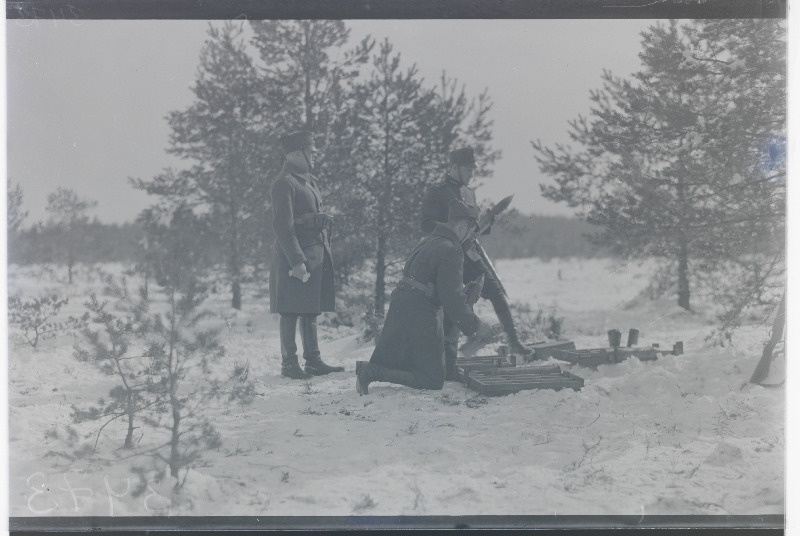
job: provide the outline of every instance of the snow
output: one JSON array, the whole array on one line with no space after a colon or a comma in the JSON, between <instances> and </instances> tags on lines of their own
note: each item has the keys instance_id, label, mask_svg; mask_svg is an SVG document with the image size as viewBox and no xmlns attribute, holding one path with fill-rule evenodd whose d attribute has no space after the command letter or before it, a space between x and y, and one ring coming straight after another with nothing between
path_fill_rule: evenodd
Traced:
<instances>
[{"instance_id":1,"label":"snow","mask_svg":"<svg viewBox=\"0 0 800 536\"><path fill-rule=\"evenodd\" d=\"M495 264L514 302L555 311L565 318L563 335L581 347L603 347L608 329L640 328L640 345L684 343L685 354L644 362L634 358L594 370L561 362L563 368L585 379L582 391L526 391L503 397L483 397L457 383L448 382L442 391L421 391L384 383L371 384L369 396L359 397L355 390L354 361L368 359L374 346L359 342L359 329L320 324L321 345L326 362L344 365L348 371L302 382L281 378L277 318L269 314L267 296L253 297L263 286L246 288L244 309L231 311L227 294L213 294L207 304L215 313L227 354L219 373L247 361L258 392L251 405L214 403L205 409L224 439L220 449L207 452L178 483L183 485L174 493L175 479L159 477L145 451L157 442L156 434L144 430L134 450L120 449L125 431L123 423L107 427L95 453L69 459L66 454L95 441L93 424L74 426L78 440L68 440L71 404L86 405L107 394L114 380L72 357L73 335L44 341L37 350L12 341L9 357L10 516L284 515L464 515L783 514L785 389L747 383L769 334L765 326L738 331L731 347L712 347L705 339L714 327L711 317L680 310L670 297L652 302L641 297L653 265L608 260L500 260ZM51 291L72 297L63 315L80 315L84 296L102 286L96 267L79 270L72 288L64 284L59 271L9 267L9 294L33 295ZM482 299L476 312L490 318L491 306ZM780 383L784 363L774 363L773 380ZM103 271L120 273L121 267L104 266Z\"/></svg>"}]
</instances>

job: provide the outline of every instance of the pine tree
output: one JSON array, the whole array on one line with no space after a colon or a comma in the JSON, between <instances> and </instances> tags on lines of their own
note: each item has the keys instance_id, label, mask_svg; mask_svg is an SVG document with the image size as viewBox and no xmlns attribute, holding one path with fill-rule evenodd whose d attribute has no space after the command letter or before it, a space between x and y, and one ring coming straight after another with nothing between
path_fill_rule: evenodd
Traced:
<instances>
[{"instance_id":1,"label":"pine tree","mask_svg":"<svg viewBox=\"0 0 800 536\"><path fill-rule=\"evenodd\" d=\"M492 167L501 155L501 151L491 145L493 137L493 120L489 117L493 104L486 87L476 98L471 99L467 96L466 87L455 79L450 78L444 70L434 91L434 102L427 115L419 118L423 129L429 133L428 167L424 170L431 181L438 181L445 175L448 163L447 155L451 150L465 146L470 146L474 149L477 164L476 177L489 179L492 175Z\"/></svg>"},{"instance_id":2,"label":"pine tree","mask_svg":"<svg viewBox=\"0 0 800 536\"><path fill-rule=\"evenodd\" d=\"M542 186L544 197L579 208L588 221L604 228L594 239L619 254L640 257L672 258L677 265L678 305L690 310L690 275L722 260L741 259L752 250L752 236L772 235L774 225L783 218L780 187L772 183L779 174L753 163L761 161L766 142L780 136L786 119L781 90L785 87L784 46L778 21L762 20L657 24L642 34L642 67L629 81L604 72L602 89L590 93L594 105L589 116L570 122L570 139L580 147L563 146L546 147L538 141L533 144L542 171L555 178L556 186ZM744 65L752 66L746 74L737 70ZM758 62L760 54L770 58L768 62Z\"/></svg>"},{"instance_id":3,"label":"pine tree","mask_svg":"<svg viewBox=\"0 0 800 536\"><path fill-rule=\"evenodd\" d=\"M190 168L178 171L169 170L149 181L133 180L135 186L174 203L189 203L195 211L205 216L227 247L225 262L231 286L232 307L241 309L241 283L245 264L266 257L264 208L268 205L268 185L266 178L270 165L265 126L270 120L270 104L247 49L241 24L226 22L219 28L210 25L207 39L201 54L197 77L193 90L196 100L187 109L170 113L168 119L171 130L169 152L194 163Z\"/></svg>"},{"instance_id":4,"label":"pine tree","mask_svg":"<svg viewBox=\"0 0 800 536\"><path fill-rule=\"evenodd\" d=\"M73 281L73 268L84 237L82 230L88 222L88 212L97 205L97 201L81 198L73 189L58 187L56 191L48 195L46 210L50 215L46 226L60 235L60 247L65 249L68 272L68 281L71 285Z\"/></svg>"},{"instance_id":5,"label":"pine tree","mask_svg":"<svg viewBox=\"0 0 800 536\"><path fill-rule=\"evenodd\" d=\"M268 177L276 177L282 164L282 157L276 140L282 134L301 129L314 131L316 145L320 152L314 173L319 179L327 213L334 217L335 225L333 232L335 266L338 274L337 285L345 283L351 270L360 265L366 255L367 248L363 241L357 222L348 217L350 212L348 204L355 163L352 149L355 133L353 86L374 45L369 35L351 48L346 48L350 33L343 21L254 21L250 23L254 33L252 43L259 52L261 84L269 91L271 103L271 166Z\"/></svg>"},{"instance_id":6,"label":"pine tree","mask_svg":"<svg viewBox=\"0 0 800 536\"><path fill-rule=\"evenodd\" d=\"M359 73L359 67L366 61L373 44L371 37L366 37L352 49L344 50L350 33L343 21L325 20L250 21L254 34L252 42L259 52L262 65L261 76L265 87L269 88L271 99L277 106L277 110L273 110L273 118L282 133L289 130L302 129L313 131L316 135L317 143L324 159L327 146L332 140L334 127L344 109L343 104L349 86Z\"/></svg>"},{"instance_id":7,"label":"pine tree","mask_svg":"<svg viewBox=\"0 0 800 536\"><path fill-rule=\"evenodd\" d=\"M148 359L147 376L148 410L142 417L145 425L167 433L168 439L153 450L154 456L168 466L171 476L178 478L205 450L219 446L222 440L204 410L212 401L225 397L229 401L249 402L252 398L253 386L248 379L248 365L236 367L222 379L213 369L226 353L218 338L218 328L200 325L211 314L201 308L208 292L203 282L207 273L209 263L206 248L211 230L206 219L200 218L185 204L167 210L151 207L140 216L148 237L150 270L166 302L166 310L147 313L146 329L139 330L139 343Z\"/></svg>"},{"instance_id":8,"label":"pine tree","mask_svg":"<svg viewBox=\"0 0 800 536\"><path fill-rule=\"evenodd\" d=\"M486 117L492 104L486 91L476 100L467 98L464 87L443 73L438 88L426 87L415 66L402 69L400 55L394 53L392 45L386 39L372 58L372 69L367 78L355 88L355 103L353 125L352 175L341 187L340 202L348 207L346 222L351 232L358 233L360 244L371 244L376 273L374 303L375 314L382 318L385 309L386 271L391 264L401 260L411 245L420 237L419 212L426 189L444 176L449 151L461 145L472 144L479 155L484 155L483 168L489 175L490 166L500 154L491 147L491 121Z\"/></svg>"},{"instance_id":9,"label":"pine tree","mask_svg":"<svg viewBox=\"0 0 800 536\"><path fill-rule=\"evenodd\" d=\"M774 316L773 336L782 331L785 296L786 140L786 28L783 20L707 20L696 30L687 27L687 34L697 51L685 60L703 74L707 92L720 94L713 102L717 110L712 112L708 153L719 165L711 170L717 187L713 190L716 211L704 224L712 238L703 244L714 254L701 267L708 273L719 266L721 260L727 268L723 276L708 278L717 299L725 306L716 335L723 340L730 340L732 332L755 307L757 315L764 313L766 325L770 316Z\"/></svg>"},{"instance_id":10,"label":"pine tree","mask_svg":"<svg viewBox=\"0 0 800 536\"><path fill-rule=\"evenodd\" d=\"M79 345L75 345L73 355L77 360L94 364L105 374L115 377L120 382L109 391L109 400L101 396L94 405L82 408L73 405L72 416L76 423L88 421L103 421L96 433L95 450L105 427L119 419L126 419L127 427L123 447L133 449L133 434L136 427L136 417L145 410L158 402L148 368L154 349L138 348L136 342L151 329L150 306L146 291L142 291L138 296L131 296L124 282L119 285L112 280L107 282L107 289L117 297L116 310L122 313L109 310L107 301L100 301L93 292L85 304L93 324L99 328L94 330L87 326L83 331L84 337L90 346L88 350ZM137 349L143 351L137 355Z\"/></svg>"},{"instance_id":11,"label":"pine tree","mask_svg":"<svg viewBox=\"0 0 800 536\"><path fill-rule=\"evenodd\" d=\"M13 184L10 180L7 186L7 203L6 207L7 215L7 231L10 238L16 236L21 230L28 213L22 209L23 199L24 195L20 183Z\"/></svg>"},{"instance_id":12,"label":"pine tree","mask_svg":"<svg viewBox=\"0 0 800 536\"><path fill-rule=\"evenodd\" d=\"M21 238L23 229L23 225L29 213L22 208L24 195L21 185L18 183L14 184L10 179L7 185L7 206L6 204L7 215L8 262L19 262L21 256L22 250Z\"/></svg>"},{"instance_id":13,"label":"pine tree","mask_svg":"<svg viewBox=\"0 0 800 536\"><path fill-rule=\"evenodd\" d=\"M375 286L375 312L382 317L385 304L385 277L388 255L417 235L417 221L409 207L420 206L427 179L414 164L427 161L427 145L421 119L432 109L435 95L432 90L425 88L415 66L401 70L399 54L394 54L392 45L385 39L372 59L372 71L366 81L357 88L356 127L358 134L353 151L356 157L350 205L358 215L365 237L373 240L376 279Z\"/></svg>"}]
</instances>

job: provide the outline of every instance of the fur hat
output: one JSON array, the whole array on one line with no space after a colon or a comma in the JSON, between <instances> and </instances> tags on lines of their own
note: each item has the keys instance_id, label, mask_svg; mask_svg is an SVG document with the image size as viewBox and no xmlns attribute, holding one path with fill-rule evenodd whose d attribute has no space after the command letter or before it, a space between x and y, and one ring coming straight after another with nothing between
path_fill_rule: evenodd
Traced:
<instances>
[{"instance_id":1,"label":"fur hat","mask_svg":"<svg viewBox=\"0 0 800 536\"><path fill-rule=\"evenodd\" d=\"M480 209L474 205L467 204L458 199L451 199L448 205L448 224L458 219L469 219L474 221L476 226L478 223L478 218L480 213Z\"/></svg>"},{"instance_id":2,"label":"fur hat","mask_svg":"<svg viewBox=\"0 0 800 536\"><path fill-rule=\"evenodd\" d=\"M295 131L280 138L280 143L284 153L285 154L305 149L314 146L313 134L308 131Z\"/></svg>"},{"instance_id":3,"label":"fur hat","mask_svg":"<svg viewBox=\"0 0 800 536\"><path fill-rule=\"evenodd\" d=\"M472 147L465 147L452 151L449 156L449 159L452 164L468 167L477 167L475 159L474 151Z\"/></svg>"}]
</instances>

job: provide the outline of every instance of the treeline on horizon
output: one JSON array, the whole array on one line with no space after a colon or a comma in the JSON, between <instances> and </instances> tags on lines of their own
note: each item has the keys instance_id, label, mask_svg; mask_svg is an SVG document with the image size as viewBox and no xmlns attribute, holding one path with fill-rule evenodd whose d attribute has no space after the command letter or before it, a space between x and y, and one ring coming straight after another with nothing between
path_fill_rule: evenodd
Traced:
<instances>
[{"instance_id":1,"label":"treeline on horizon","mask_svg":"<svg viewBox=\"0 0 800 536\"><path fill-rule=\"evenodd\" d=\"M587 240L586 235L596 232L595 227L575 217L543 215L528 215L512 210L500 217L489 235L482 237L480 241L492 259L583 257L605 256L610 253L606 250L597 248ZM134 263L138 260L145 235L144 226L135 222L126 222L121 224L107 223L95 219L82 225L76 256L82 263ZM62 233L55 227L31 226L8 236L8 265L61 264L65 262L63 246L61 248ZM207 241L207 247L222 256L224 245L215 241ZM334 245L337 237L334 233Z\"/></svg>"},{"instance_id":2,"label":"treeline on horizon","mask_svg":"<svg viewBox=\"0 0 800 536\"><path fill-rule=\"evenodd\" d=\"M608 248L592 244L588 237L596 235L600 231L598 227L576 217L548 215L528 215L512 210L507 214L501 215L489 234L481 237L480 241L490 258L495 259L539 258L544 259L577 257L586 258L613 255Z\"/></svg>"}]
</instances>

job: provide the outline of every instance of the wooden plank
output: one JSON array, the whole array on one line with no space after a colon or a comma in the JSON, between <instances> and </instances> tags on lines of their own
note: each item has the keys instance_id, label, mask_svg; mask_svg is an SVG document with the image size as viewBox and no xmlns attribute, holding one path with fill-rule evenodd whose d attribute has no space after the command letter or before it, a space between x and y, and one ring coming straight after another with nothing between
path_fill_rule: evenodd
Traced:
<instances>
[{"instance_id":1,"label":"wooden plank","mask_svg":"<svg viewBox=\"0 0 800 536\"><path fill-rule=\"evenodd\" d=\"M559 370L555 371L551 369L538 371L531 367L491 369L472 372L467 379L467 386L487 396L497 396L526 390L539 389L550 389L559 390L565 388L580 390L584 384L583 379L570 373Z\"/></svg>"},{"instance_id":2,"label":"wooden plank","mask_svg":"<svg viewBox=\"0 0 800 536\"><path fill-rule=\"evenodd\" d=\"M499 368L507 368L516 366L516 356L491 355L489 356L458 357L456 363L457 370L462 382L466 383L466 379L472 371Z\"/></svg>"},{"instance_id":3,"label":"wooden plank","mask_svg":"<svg viewBox=\"0 0 800 536\"><path fill-rule=\"evenodd\" d=\"M562 350L575 350L575 345L573 341L550 341L546 342L533 344L531 347L534 351L533 356L526 356L526 361L546 359L550 357L560 359L558 356Z\"/></svg>"},{"instance_id":4,"label":"wooden plank","mask_svg":"<svg viewBox=\"0 0 800 536\"><path fill-rule=\"evenodd\" d=\"M620 362L625 360L632 356L636 357L643 361L657 359L657 349L650 347L635 347L631 348L615 348L614 355L614 362Z\"/></svg>"},{"instance_id":5,"label":"wooden plank","mask_svg":"<svg viewBox=\"0 0 800 536\"><path fill-rule=\"evenodd\" d=\"M564 350L560 351L559 359L583 366L594 368L602 364L611 364L618 363L627 359L632 356L636 357L644 361L657 359L659 350L651 347L637 347L633 348L619 347L613 347L611 348L597 348L573 350Z\"/></svg>"},{"instance_id":6,"label":"wooden plank","mask_svg":"<svg viewBox=\"0 0 800 536\"><path fill-rule=\"evenodd\" d=\"M567 350L561 350L558 359L583 366L594 368L602 364L607 364L613 360L615 348L595 348L593 349Z\"/></svg>"},{"instance_id":7,"label":"wooden plank","mask_svg":"<svg viewBox=\"0 0 800 536\"><path fill-rule=\"evenodd\" d=\"M456 364L458 365L465 364L463 365L478 364L491 364L497 366L516 366L516 356L512 355L511 356L503 355L488 355L486 356L457 357Z\"/></svg>"}]
</instances>

